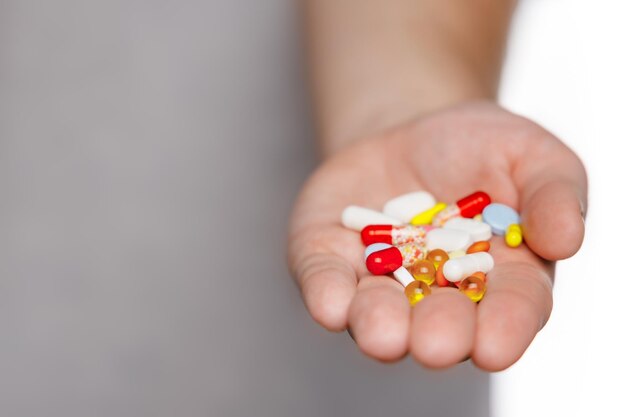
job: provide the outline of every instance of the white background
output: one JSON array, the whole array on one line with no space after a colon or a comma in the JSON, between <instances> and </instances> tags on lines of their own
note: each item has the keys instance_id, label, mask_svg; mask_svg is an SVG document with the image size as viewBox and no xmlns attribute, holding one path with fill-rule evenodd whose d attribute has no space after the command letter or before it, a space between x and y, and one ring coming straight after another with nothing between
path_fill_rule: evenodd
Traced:
<instances>
[{"instance_id":1,"label":"white background","mask_svg":"<svg viewBox=\"0 0 626 417\"><path fill-rule=\"evenodd\" d=\"M555 307L550 321L521 360L508 370L492 377L492 417L543 416L625 416L626 332L625 273L617 266L624 255L623 235L626 231L619 217L626 202L624 184L626 173L624 140L626 136L624 98L626 94L626 2L605 0L530 0L521 2L515 19L503 81L501 100L504 106L538 122L559 136L581 156L587 168L590 181L590 199L585 244L577 256L558 265L555 292Z\"/></svg>"}]
</instances>

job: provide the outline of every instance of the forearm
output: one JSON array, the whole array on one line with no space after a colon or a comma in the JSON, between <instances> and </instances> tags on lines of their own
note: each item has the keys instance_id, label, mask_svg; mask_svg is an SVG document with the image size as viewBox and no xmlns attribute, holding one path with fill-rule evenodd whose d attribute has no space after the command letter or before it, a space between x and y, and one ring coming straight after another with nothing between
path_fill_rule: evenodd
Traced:
<instances>
[{"instance_id":1,"label":"forearm","mask_svg":"<svg viewBox=\"0 0 626 417\"><path fill-rule=\"evenodd\" d=\"M409 120L421 114L465 100L495 97L508 27L515 1L511 0L307 0L306 10L313 94L315 102L322 149L324 153L330 153L351 141Z\"/></svg>"}]
</instances>

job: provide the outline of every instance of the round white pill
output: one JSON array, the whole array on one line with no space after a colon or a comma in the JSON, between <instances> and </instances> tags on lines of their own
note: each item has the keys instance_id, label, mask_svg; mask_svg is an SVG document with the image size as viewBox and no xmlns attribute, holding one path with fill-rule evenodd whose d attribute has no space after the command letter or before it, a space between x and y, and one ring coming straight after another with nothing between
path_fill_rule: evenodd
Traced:
<instances>
[{"instance_id":1,"label":"round white pill","mask_svg":"<svg viewBox=\"0 0 626 417\"><path fill-rule=\"evenodd\" d=\"M402 225L401 221L395 218L386 215L377 211L362 207L352 205L345 208L342 212L341 221L344 227L360 232L365 227L369 225Z\"/></svg>"},{"instance_id":2,"label":"round white pill","mask_svg":"<svg viewBox=\"0 0 626 417\"><path fill-rule=\"evenodd\" d=\"M428 250L441 249L448 252L467 249L472 242L470 234L464 231L458 230L438 228L439 229L434 229L427 233L426 238L426 245Z\"/></svg>"},{"instance_id":3,"label":"round white pill","mask_svg":"<svg viewBox=\"0 0 626 417\"><path fill-rule=\"evenodd\" d=\"M435 198L429 193L425 191L418 191L401 195L390 200L384 205L383 212L385 214L398 219L405 223L407 223L416 215L433 207L436 203Z\"/></svg>"},{"instance_id":4,"label":"round white pill","mask_svg":"<svg viewBox=\"0 0 626 417\"><path fill-rule=\"evenodd\" d=\"M492 232L491 228L488 224L468 218L457 217L452 219L445 223L443 227L445 229L459 230L464 231L470 234L472 242L483 241L489 241L492 237Z\"/></svg>"},{"instance_id":5,"label":"round white pill","mask_svg":"<svg viewBox=\"0 0 626 417\"><path fill-rule=\"evenodd\" d=\"M457 258L448 260L443 267L443 275L448 281L457 282L475 272L479 272L488 273L493 269L494 265L493 257L487 252L477 252Z\"/></svg>"}]
</instances>

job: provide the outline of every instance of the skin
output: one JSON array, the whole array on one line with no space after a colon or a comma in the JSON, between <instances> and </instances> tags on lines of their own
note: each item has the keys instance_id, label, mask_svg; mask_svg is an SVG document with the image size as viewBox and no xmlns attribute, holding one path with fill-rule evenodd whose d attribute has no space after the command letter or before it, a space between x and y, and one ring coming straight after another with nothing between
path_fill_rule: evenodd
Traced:
<instances>
[{"instance_id":1,"label":"skin","mask_svg":"<svg viewBox=\"0 0 626 417\"><path fill-rule=\"evenodd\" d=\"M493 99L496 95L509 22L516 2L508 0L309 0L304 3L305 33L308 44L309 65L320 146L326 157L352 141L373 136L413 120L418 116L464 101L480 99Z\"/></svg>"},{"instance_id":2,"label":"skin","mask_svg":"<svg viewBox=\"0 0 626 417\"><path fill-rule=\"evenodd\" d=\"M587 188L586 173L580 159L557 138L533 122L501 109L494 100L507 29L514 2L486 0L344 0L311 0L307 6L312 78L323 161L303 187L292 212L289 236L289 266L312 318L326 329L337 332L348 330L363 353L381 362L394 362L409 354L427 368L445 368L469 358L479 367L489 371L501 371L516 362L548 319L551 311L554 261L571 257L583 243ZM380 209L386 201L401 194L418 190L430 191L439 201L451 203L477 190L487 191L494 201L510 205L521 213L525 242L518 249L507 248L502 237L494 236L490 250L497 266L488 275L488 291L478 305L454 288L437 288L414 307L410 307L400 284L390 277L371 276L365 268L360 234L340 225L341 212L348 204Z\"/></svg>"}]
</instances>

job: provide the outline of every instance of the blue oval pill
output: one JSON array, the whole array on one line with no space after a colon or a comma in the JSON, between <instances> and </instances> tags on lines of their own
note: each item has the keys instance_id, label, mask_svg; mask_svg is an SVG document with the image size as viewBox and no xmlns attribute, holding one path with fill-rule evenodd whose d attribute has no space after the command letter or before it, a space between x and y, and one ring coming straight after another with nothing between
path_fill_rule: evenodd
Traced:
<instances>
[{"instance_id":1,"label":"blue oval pill","mask_svg":"<svg viewBox=\"0 0 626 417\"><path fill-rule=\"evenodd\" d=\"M484 208L482 214L484 222L490 225L494 234L499 235L504 235L509 225L514 224L520 224L520 215L512 208L503 204L493 203Z\"/></svg>"}]
</instances>

